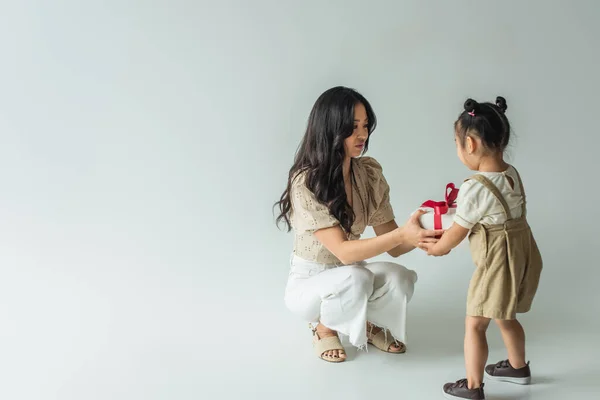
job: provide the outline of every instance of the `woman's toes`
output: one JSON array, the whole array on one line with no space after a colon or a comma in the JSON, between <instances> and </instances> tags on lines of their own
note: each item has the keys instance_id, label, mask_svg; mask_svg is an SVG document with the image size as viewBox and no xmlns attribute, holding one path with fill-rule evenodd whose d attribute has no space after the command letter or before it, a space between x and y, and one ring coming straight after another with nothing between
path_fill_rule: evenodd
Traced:
<instances>
[{"instance_id":1,"label":"woman's toes","mask_svg":"<svg viewBox=\"0 0 600 400\"><path fill-rule=\"evenodd\" d=\"M346 355L344 351L342 350L329 350L331 351L327 351L322 354L322 357L328 359L337 359L344 360L346 359Z\"/></svg>"},{"instance_id":2,"label":"woman's toes","mask_svg":"<svg viewBox=\"0 0 600 400\"><path fill-rule=\"evenodd\" d=\"M389 350L393 352L400 352L404 349L402 344L398 343L392 343Z\"/></svg>"},{"instance_id":3,"label":"woman's toes","mask_svg":"<svg viewBox=\"0 0 600 400\"><path fill-rule=\"evenodd\" d=\"M334 350L334 358L345 359L346 357L345 352L342 350Z\"/></svg>"}]
</instances>

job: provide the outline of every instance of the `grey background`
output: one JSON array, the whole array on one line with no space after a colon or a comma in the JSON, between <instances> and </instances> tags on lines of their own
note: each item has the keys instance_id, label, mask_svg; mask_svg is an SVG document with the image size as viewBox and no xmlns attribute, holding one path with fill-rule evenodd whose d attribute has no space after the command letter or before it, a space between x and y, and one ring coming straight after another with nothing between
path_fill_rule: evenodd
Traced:
<instances>
[{"instance_id":1,"label":"grey background","mask_svg":"<svg viewBox=\"0 0 600 400\"><path fill-rule=\"evenodd\" d=\"M466 244L444 259L432 259L416 251L398 260L420 274L410 312L409 353L402 359L377 353L359 354L339 369L320 363L312 353L308 328L284 309L283 294L293 237L275 228L270 207L280 194L312 104L321 92L334 85L354 86L370 100L380 120L368 153L380 161L391 187L392 202L399 224L426 199L441 198L446 182L460 182L470 174L455 156L452 126L466 96L490 101L500 94L507 97L514 136L507 158L522 172L529 198L529 218L545 260L545 271L533 313L524 317L542 385L532 389L527 396L560 396L565 375L572 386L591 393L597 373L598 301L598 129L600 5L597 1L305 1L57 1L1 1L0 24L0 327L0 397L8 399L107 399L290 398L386 395L439 398L439 384L463 375L461 350L464 301L472 266ZM504 356L498 333L490 332L494 358Z\"/></svg>"}]
</instances>

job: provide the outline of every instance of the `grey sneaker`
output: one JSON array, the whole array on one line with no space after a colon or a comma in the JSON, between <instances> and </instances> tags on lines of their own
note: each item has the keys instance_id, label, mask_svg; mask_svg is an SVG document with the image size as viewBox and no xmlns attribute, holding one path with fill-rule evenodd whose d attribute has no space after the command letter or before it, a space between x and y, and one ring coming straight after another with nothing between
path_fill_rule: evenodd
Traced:
<instances>
[{"instance_id":1,"label":"grey sneaker","mask_svg":"<svg viewBox=\"0 0 600 400\"><path fill-rule=\"evenodd\" d=\"M482 383L480 388L474 389L469 389L467 379L461 379L454 383L448 383L444 385L443 389L443 393L445 398L453 400L457 399L480 400L485 400L485 396L483 388L484 384Z\"/></svg>"},{"instance_id":2,"label":"grey sneaker","mask_svg":"<svg viewBox=\"0 0 600 400\"><path fill-rule=\"evenodd\" d=\"M492 364L485 367L485 374L486 378L496 381L514 383L516 384L527 385L531 383L531 374L529 366L529 361L524 367L517 369L513 368L508 360L503 360L496 364Z\"/></svg>"}]
</instances>

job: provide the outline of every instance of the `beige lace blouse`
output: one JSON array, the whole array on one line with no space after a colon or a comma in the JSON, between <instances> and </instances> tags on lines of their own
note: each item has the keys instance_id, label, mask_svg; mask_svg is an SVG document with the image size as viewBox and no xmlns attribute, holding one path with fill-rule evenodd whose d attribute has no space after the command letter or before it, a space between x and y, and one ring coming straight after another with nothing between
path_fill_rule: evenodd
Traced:
<instances>
[{"instance_id":1,"label":"beige lace blouse","mask_svg":"<svg viewBox=\"0 0 600 400\"><path fill-rule=\"evenodd\" d=\"M339 221L334 216L330 214L328 208L317 200L314 195L305 185L305 174L299 174L293 181L291 191L291 198L292 206L291 221L295 236L294 245L294 254L303 259L319 263L330 264L341 264L338 258L325 248L314 235L317 230L339 225ZM377 226L388 222L394 219L394 214L390 204L389 187L383 175L381 164L371 157L360 157L352 160L353 184L353 210L355 214L355 220L348 235L348 240L358 240L368 226Z\"/></svg>"}]
</instances>

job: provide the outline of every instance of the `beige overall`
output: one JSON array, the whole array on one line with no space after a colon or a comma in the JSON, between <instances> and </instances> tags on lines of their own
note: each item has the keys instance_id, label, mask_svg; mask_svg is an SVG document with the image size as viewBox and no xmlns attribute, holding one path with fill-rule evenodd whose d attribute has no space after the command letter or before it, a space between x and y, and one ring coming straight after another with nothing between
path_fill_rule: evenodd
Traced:
<instances>
[{"instance_id":1,"label":"beige overall","mask_svg":"<svg viewBox=\"0 0 600 400\"><path fill-rule=\"evenodd\" d=\"M471 178L478 181L490 191L502 205L507 220L504 224L492 225L477 224L472 228L469 238L472 256L476 269L470 283L467 300L467 315L505 320L515 319L517 313L529 312L537 290L543 265L542 258L526 218L526 205L524 188L520 177L517 173L523 198L522 214L520 218L513 219L509 207L497 187L488 179L482 175L476 175Z\"/></svg>"}]
</instances>

